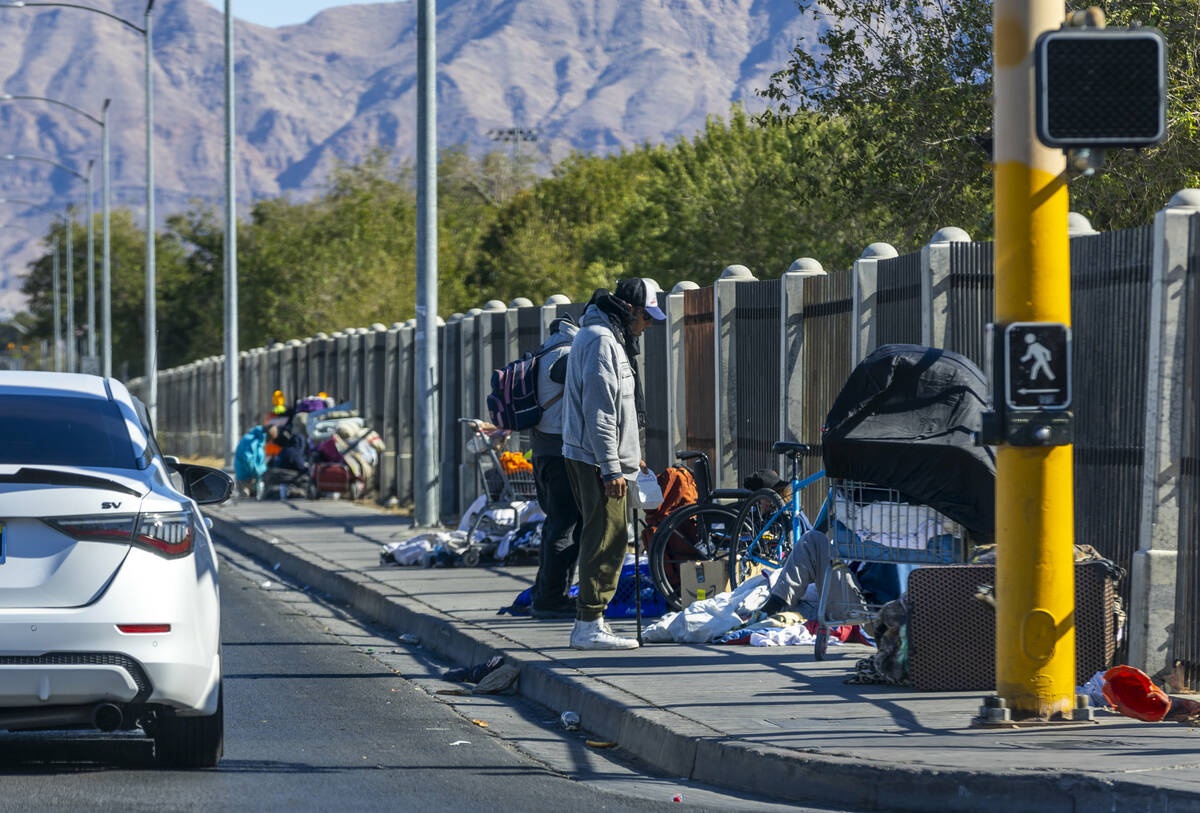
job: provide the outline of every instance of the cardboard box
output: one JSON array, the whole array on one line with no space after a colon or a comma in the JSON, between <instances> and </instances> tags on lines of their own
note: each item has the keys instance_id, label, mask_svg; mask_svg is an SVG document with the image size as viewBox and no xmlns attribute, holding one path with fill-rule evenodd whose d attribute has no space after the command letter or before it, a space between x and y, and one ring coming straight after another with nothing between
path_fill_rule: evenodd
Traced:
<instances>
[{"instance_id":1,"label":"cardboard box","mask_svg":"<svg viewBox=\"0 0 1200 813\"><path fill-rule=\"evenodd\" d=\"M725 561L707 561L685 562L680 564L680 580L681 606L686 607L695 601L707 599L730 590L727 565Z\"/></svg>"}]
</instances>

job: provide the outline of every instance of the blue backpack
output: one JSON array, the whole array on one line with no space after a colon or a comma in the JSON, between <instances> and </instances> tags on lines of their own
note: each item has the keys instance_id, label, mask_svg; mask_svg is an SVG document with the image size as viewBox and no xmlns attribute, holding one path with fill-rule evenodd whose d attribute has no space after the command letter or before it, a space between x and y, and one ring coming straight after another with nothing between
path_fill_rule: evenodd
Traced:
<instances>
[{"instance_id":1,"label":"blue backpack","mask_svg":"<svg viewBox=\"0 0 1200 813\"><path fill-rule=\"evenodd\" d=\"M491 391L486 400L491 422L499 428L516 431L532 428L540 422L544 410L562 398L562 392L542 404L538 403L537 394L538 368L542 353L528 353L491 373Z\"/></svg>"}]
</instances>

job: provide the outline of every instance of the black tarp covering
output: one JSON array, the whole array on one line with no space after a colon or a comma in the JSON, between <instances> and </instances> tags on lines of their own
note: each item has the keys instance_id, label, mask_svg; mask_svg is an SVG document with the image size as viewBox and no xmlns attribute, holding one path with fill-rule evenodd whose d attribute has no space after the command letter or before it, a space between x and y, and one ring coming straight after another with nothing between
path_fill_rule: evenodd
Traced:
<instances>
[{"instance_id":1,"label":"black tarp covering","mask_svg":"<svg viewBox=\"0 0 1200 813\"><path fill-rule=\"evenodd\" d=\"M826 475L871 483L898 490L910 502L929 505L969 529L975 536L992 537L995 521L995 459L991 448L976 446L973 440L988 404L988 385L982 372L968 358L953 352L916 345L894 344L877 348L853 370L827 416L823 429L822 446Z\"/></svg>"}]
</instances>

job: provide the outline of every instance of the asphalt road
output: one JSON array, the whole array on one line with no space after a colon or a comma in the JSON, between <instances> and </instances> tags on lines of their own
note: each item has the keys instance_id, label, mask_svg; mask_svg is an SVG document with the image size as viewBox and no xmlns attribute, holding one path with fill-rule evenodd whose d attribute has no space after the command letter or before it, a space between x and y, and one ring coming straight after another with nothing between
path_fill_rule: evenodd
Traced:
<instances>
[{"instance_id":1,"label":"asphalt road","mask_svg":"<svg viewBox=\"0 0 1200 813\"><path fill-rule=\"evenodd\" d=\"M342 609L308 593L299 585L283 584L264 566L224 549L222 567L226 734L224 758L217 769L189 773L156 770L149 741L136 735L0 734L0 809L143 809L336 810L571 811L682 809L672 801L677 794L690 809L798 810L793 807L689 785L680 779L651 776L623 759L620 752L600 752L585 746L582 735L561 731L551 713L515 698L442 698L432 693L445 666L420 649L397 644L394 634L370 628Z\"/></svg>"}]
</instances>

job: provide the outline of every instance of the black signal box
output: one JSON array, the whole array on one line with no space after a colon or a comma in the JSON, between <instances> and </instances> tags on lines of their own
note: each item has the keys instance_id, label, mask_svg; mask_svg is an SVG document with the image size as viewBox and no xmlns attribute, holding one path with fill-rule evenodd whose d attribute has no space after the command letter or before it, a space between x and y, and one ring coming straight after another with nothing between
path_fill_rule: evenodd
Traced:
<instances>
[{"instance_id":1,"label":"black signal box","mask_svg":"<svg viewBox=\"0 0 1200 813\"><path fill-rule=\"evenodd\" d=\"M1150 28L1111 29L1067 28L1041 34L1034 48L1037 134L1043 145L1067 149L1088 147L1102 149L1151 146L1160 143L1166 136L1166 42L1160 31Z\"/></svg>"}]
</instances>

